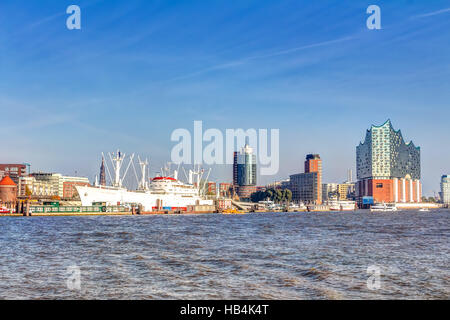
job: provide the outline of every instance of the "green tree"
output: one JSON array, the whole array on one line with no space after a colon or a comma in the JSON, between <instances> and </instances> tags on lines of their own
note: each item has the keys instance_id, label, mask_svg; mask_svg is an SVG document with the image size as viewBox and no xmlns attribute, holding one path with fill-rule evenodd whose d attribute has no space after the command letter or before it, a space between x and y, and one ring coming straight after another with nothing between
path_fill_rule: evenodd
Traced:
<instances>
[{"instance_id":1,"label":"green tree","mask_svg":"<svg viewBox=\"0 0 450 320\"><path fill-rule=\"evenodd\" d=\"M283 192L283 201L288 203L291 202L292 198L292 194L291 190L288 189L284 189Z\"/></svg>"},{"instance_id":2,"label":"green tree","mask_svg":"<svg viewBox=\"0 0 450 320\"><path fill-rule=\"evenodd\" d=\"M278 189L275 189L273 195L274 193L273 200L274 202L278 203L282 201L283 196L282 192Z\"/></svg>"}]
</instances>

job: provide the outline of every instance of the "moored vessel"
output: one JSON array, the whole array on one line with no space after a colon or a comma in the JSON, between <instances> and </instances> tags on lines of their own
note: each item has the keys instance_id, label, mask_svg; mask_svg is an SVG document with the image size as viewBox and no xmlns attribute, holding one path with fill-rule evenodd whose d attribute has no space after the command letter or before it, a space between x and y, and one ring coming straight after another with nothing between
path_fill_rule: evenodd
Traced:
<instances>
[{"instance_id":1,"label":"moored vessel","mask_svg":"<svg viewBox=\"0 0 450 320\"><path fill-rule=\"evenodd\" d=\"M371 212L393 212L398 210L395 204L377 203L379 204L372 205L370 209Z\"/></svg>"},{"instance_id":2,"label":"moored vessel","mask_svg":"<svg viewBox=\"0 0 450 320\"><path fill-rule=\"evenodd\" d=\"M90 206L97 203L103 203L107 206L112 206L123 205L133 207L138 207L145 212L167 210L183 212L184 211L189 211L189 207L196 206L203 206L214 205L213 200L207 199L201 190L202 176L204 171L197 171L189 170L188 183L183 182L178 179L178 171L174 170L172 175L168 174L167 170L163 170L162 175L149 179L146 178L146 170L149 162L139 160L139 164L141 168L141 178L137 190L129 190L122 185L123 179L133 161L134 155L131 155L129 164L123 176L121 176L121 167L126 156L117 150L117 154L109 154L115 174L114 180L110 175L112 186L97 185L97 183L93 186L76 186L79 195L83 206ZM194 175L197 181L194 184Z\"/></svg>"}]
</instances>

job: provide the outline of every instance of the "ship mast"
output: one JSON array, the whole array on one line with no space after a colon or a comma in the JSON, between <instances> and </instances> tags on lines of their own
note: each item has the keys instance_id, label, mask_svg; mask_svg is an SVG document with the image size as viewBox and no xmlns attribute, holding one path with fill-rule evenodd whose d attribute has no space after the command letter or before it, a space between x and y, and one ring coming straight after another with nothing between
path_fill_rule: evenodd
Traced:
<instances>
[{"instance_id":1,"label":"ship mast","mask_svg":"<svg viewBox=\"0 0 450 320\"><path fill-rule=\"evenodd\" d=\"M148 188L148 184L146 180L146 169L149 163L148 164L148 159L145 159L145 161L142 161L138 155L138 159L141 170L141 180L139 184L139 189L143 190L147 190Z\"/></svg>"},{"instance_id":2,"label":"ship mast","mask_svg":"<svg viewBox=\"0 0 450 320\"><path fill-rule=\"evenodd\" d=\"M125 154L122 154L118 149L116 154L112 153L108 153L111 160L114 170L114 175L115 173L113 185L115 187L121 187L120 171L123 163L123 161L125 158Z\"/></svg>"}]
</instances>

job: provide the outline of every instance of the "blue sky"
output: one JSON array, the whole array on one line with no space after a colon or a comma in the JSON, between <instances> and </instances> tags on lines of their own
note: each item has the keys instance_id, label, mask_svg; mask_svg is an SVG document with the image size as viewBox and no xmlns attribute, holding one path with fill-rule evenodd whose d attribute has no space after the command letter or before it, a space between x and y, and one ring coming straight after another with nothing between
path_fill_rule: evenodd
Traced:
<instances>
[{"instance_id":1,"label":"blue sky","mask_svg":"<svg viewBox=\"0 0 450 320\"><path fill-rule=\"evenodd\" d=\"M193 129L193 120L202 120L205 128L280 128L280 170L277 176L259 178L261 184L302 171L306 153L319 153L323 160L324 182L339 182L345 179L347 168L355 168L355 148L371 124L382 124L387 118L422 150L422 178L426 195L438 190L440 175L450 172L450 1L444 1L207 1L88 1L2 0L0 4L0 109L2 117L0 162L29 162L33 169L83 175L92 178L98 171L100 153L120 148L127 153L136 152L151 159L153 172L169 159L171 148L170 133L177 128ZM82 12L82 30L66 29L66 8L72 4L80 5ZM382 30L368 30L366 9L371 3L381 6ZM211 176L219 181L231 181L231 167L216 166Z\"/></svg>"}]
</instances>

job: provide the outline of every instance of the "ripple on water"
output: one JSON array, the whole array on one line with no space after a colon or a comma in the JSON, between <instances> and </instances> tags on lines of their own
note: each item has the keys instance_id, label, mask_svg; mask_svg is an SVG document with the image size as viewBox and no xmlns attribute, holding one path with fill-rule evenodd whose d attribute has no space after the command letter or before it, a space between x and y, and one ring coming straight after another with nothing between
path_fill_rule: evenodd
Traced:
<instances>
[{"instance_id":1,"label":"ripple on water","mask_svg":"<svg viewBox=\"0 0 450 320\"><path fill-rule=\"evenodd\" d=\"M0 251L0 298L25 299L240 299L366 299L397 298L446 299L450 298L449 245L449 210L426 214L411 211L376 215L365 212L342 214L258 214L235 217L226 215L129 217L49 217L33 219L0 219L0 246L5 249ZM367 267L372 265L381 267L381 289L377 291L367 290ZM81 291L72 291L67 288L67 267L74 265L81 268Z\"/></svg>"}]
</instances>

